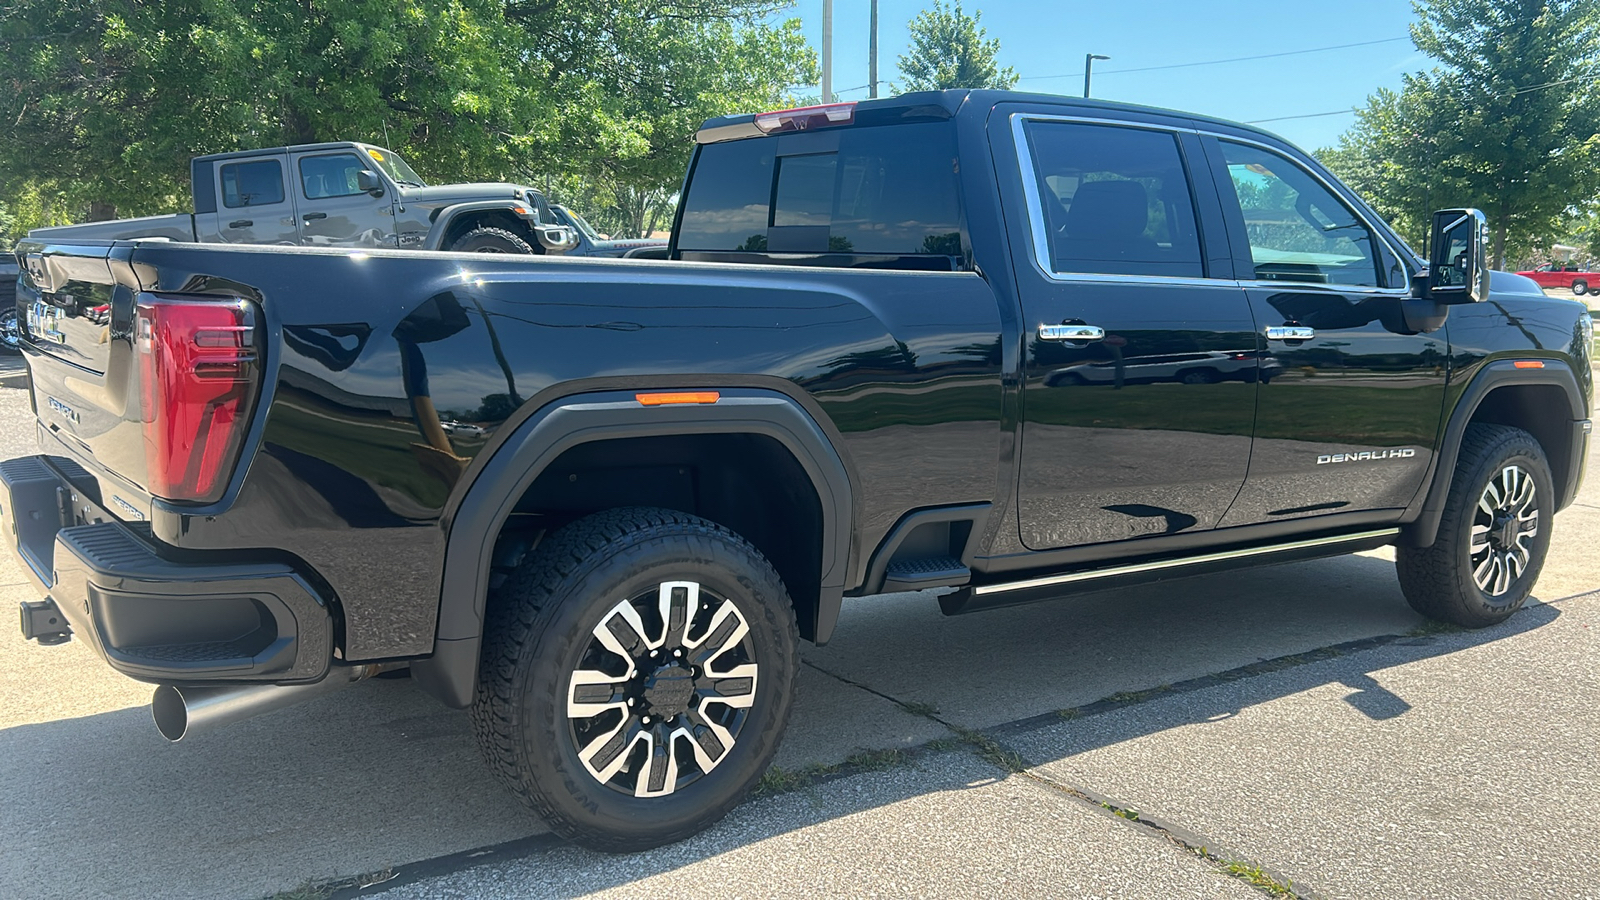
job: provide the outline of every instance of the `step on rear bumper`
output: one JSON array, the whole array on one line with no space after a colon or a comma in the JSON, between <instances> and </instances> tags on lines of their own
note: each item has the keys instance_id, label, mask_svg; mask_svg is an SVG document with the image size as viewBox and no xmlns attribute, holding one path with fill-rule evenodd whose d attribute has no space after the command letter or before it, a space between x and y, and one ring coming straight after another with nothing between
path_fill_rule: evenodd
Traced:
<instances>
[{"instance_id":1,"label":"step on rear bumper","mask_svg":"<svg viewBox=\"0 0 1600 900\"><path fill-rule=\"evenodd\" d=\"M248 681L291 683L318 681L327 674L332 657L333 625L327 603L289 564L246 560L209 553L178 562L158 554L154 542L105 511L83 486L93 479L65 477L64 472L83 471L68 459L34 456L0 462L0 538L24 565L45 601L23 604L23 633L44 643L60 643L69 635L90 644L114 669L136 679L161 683Z\"/></svg>"}]
</instances>

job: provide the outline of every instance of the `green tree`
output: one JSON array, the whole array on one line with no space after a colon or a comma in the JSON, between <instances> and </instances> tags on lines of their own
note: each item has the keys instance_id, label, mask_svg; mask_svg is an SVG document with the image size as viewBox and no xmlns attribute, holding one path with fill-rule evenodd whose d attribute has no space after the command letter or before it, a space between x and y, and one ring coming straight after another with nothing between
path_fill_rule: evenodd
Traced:
<instances>
[{"instance_id":1,"label":"green tree","mask_svg":"<svg viewBox=\"0 0 1600 900\"><path fill-rule=\"evenodd\" d=\"M1409 240L1422 247L1432 209L1473 205L1487 212L1492 230L1492 258L1497 269L1535 244L1547 243L1565 228L1574 206L1600 193L1600 137L1595 130L1600 107L1600 6L1591 0L1428 0L1414 4L1419 20L1411 29L1414 44L1441 64L1430 71L1407 75L1399 92L1379 90L1359 112L1356 124L1322 159L1395 223Z\"/></svg>"},{"instance_id":2,"label":"green tree","mask_svg":"<svg viewBox=\"0 0 1600 900\"><path fill-rule=\"evenodd\" d=\"M696 118L766 105L792 82L811 82L814 63L794 23L769 24L768 17L783 4L763 0L175 0L12 0L0 20L0 118L11 126L0 130L0 197L35 191L44 201L40 216L127 215L171 211L187 206L187 160L200 153L323 140L359 139L392 145L432 181L497 180L547 173L600 178L627 196L651 196L679 179Z\"/></svg>"},{"instance_id":3,"label":"green tree","mask_svg":"<svg viewBox=\"0 0 1600 900\"><path fill-rule=\"evenodd\" d=\"M998 39L986 39L987 31L980 26L981 9L969 16L964 13L960 0L948 8L942 0L934 0L933 7L919 13L908 25L911 46L908 53L900 56L898 62L903 82L893 87L896 92L966 88L973 89L990 88L1010 90L1020 78L1011 67L999 68L997 60L1000 44Z\"/></svg>"}]
</instances>

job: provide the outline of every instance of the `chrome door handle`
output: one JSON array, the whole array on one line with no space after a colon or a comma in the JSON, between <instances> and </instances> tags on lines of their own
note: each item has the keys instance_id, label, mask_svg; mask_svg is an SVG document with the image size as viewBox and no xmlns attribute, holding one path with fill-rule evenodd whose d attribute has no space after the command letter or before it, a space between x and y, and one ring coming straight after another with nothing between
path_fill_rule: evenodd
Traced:
<instances>
[{"instance_id":1,"label":"chrome door handle","mask_svg":"<svg viewBox=\"0 0 1600 900\"><path fill-rule=\"evenodd\" d=\"M1101 327L1089 325L1051 325L1041 324L1038 330L1040 340L1063 341L1099 341L1105 337L1105 331Z\"/></svg>"},{"instance_id":2,"label":"chrome door handle","mask_svg":"<svg viewBox=\"0 0 1600 900\"><path fill-rule=\"evenodd\" d=\"M1282 326L1267 326L1264 333L1268 341L1303 341L1315 338L1315 329L1308 326L1290 325Z\"/></svg>"}]
</instances>

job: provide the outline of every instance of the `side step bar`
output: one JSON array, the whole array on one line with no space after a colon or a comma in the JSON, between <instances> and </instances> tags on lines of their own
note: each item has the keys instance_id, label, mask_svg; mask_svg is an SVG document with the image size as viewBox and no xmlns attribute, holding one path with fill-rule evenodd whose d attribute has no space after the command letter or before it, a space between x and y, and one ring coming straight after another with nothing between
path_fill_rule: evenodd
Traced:
<instances>
[{"instance_id":1,"label":"side step bar","mask_svg":"<svg viewBox=\"0 0 1600 900\"><path fill-rule=\"evenodd\" d=\"M939 598L943 614L951 616L987 609L1028 603L1079 593L1240 568L1341 555L1393 544L1402 529L1394 527L1188 556L1061 573L1015 581L967 586Z\"/></svg>"}]
</instances>

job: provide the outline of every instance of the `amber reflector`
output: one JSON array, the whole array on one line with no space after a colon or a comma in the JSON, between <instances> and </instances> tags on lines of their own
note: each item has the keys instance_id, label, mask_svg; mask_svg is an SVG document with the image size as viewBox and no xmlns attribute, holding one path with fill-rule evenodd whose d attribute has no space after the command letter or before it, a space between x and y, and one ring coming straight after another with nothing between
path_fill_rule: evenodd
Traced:
<instances>
[{"instance_id":1,"label":"amber reflector","mask_svg":"<svg viewBox=\"0 0 1600 900\"><path fill-rule=\"evenodd\" d=\"M1545 365L1543 361L1531 360L1521 360L1514 362L1514 368L1531 369L1542 369Z\"/></svg>"}]
</instances>

